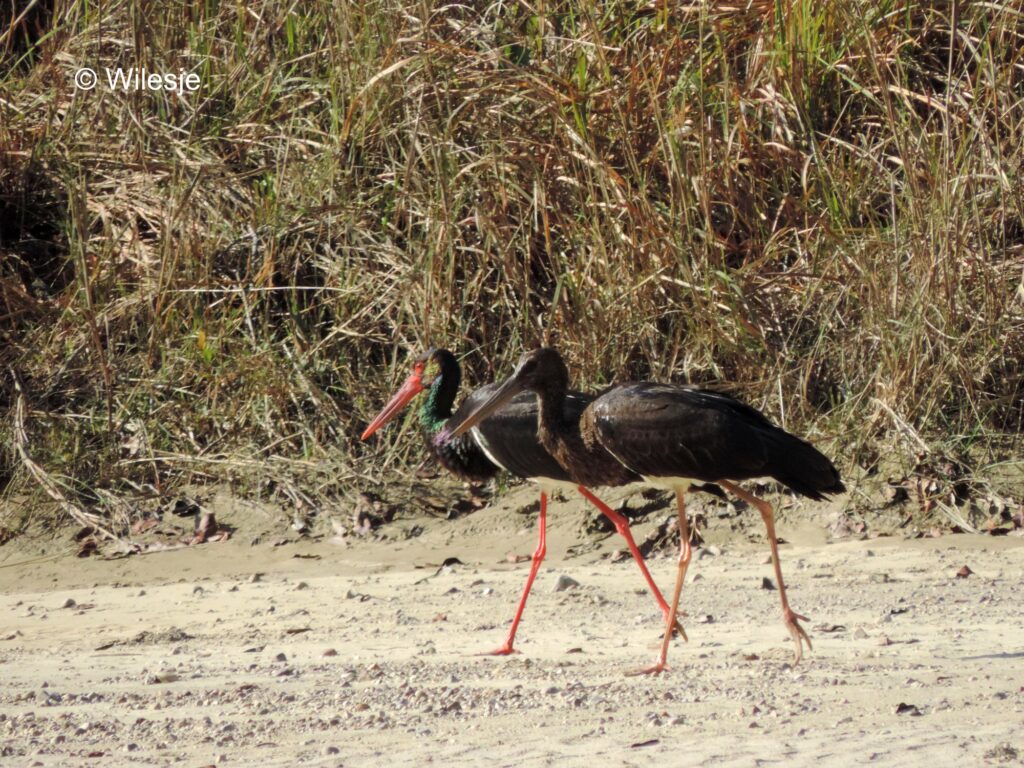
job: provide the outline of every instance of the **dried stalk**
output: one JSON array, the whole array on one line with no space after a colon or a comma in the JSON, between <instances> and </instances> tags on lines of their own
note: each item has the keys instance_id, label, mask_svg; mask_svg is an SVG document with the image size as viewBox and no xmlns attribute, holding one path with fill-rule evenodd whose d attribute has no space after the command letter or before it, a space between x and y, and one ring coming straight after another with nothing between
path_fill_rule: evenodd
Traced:
<instances>
[{"instance_id":1,"label":"dried stalk","mask_svg":"<svg viewBox=\"0 0 1024 768\"><path fill-rule=\"evenodd\" d=\"M38 484L75 522L84 527L91 527L104 537L119 544L125 550L131 550L130 544L107 528L100 516L85 511L69 501L46 471L32 459L27 450L28 439L25 424L25 405L23 393L19 381L12 371L17 396L14 417L14 446L24 467Z\"/></svg>"}]
</instances>

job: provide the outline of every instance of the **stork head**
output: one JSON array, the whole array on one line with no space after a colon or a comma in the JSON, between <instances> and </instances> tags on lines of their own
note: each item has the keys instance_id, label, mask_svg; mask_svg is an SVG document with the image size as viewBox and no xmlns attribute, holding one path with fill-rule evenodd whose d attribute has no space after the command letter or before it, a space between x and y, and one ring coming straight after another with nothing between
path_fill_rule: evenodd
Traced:
<instances>
[{"instance_id":1,"label":"stork head","mask_svg":"<svg viewBox=\"0 0 1024 768\"><path fill-rule=\"evenodd\" d=\"M525 353L520 359L511 376L502 383L489 398L472 411L458 424L446 428L434 440L443 442L461 435L502 407L520 392L528 389L539 393L559 388L564 391L568 383L568 372L560 354L554 348L544 347Z\"/></svg>"},{"instance_id":2,"label":"stork head","mask_svg":"<svg viewBox=\"0 0 1024 768\"><path fill-rule=\"evenodd\" d=\"M453 354L446 349L429 349L412 360L412 372L383 408L362 433L361 439L365 440L401 412L404 407L421 392L432 387L443 378L453 378L452 386L456 392L459 384L458 365Z\"/></svg>"}]
</instances>

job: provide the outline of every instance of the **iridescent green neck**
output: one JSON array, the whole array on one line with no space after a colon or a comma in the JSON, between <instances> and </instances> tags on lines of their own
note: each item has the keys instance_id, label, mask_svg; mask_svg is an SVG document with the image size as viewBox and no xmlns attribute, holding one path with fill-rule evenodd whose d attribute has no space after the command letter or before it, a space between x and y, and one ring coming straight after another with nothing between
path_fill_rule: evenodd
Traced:
<instances>
[{"instance_id":1,"label":"iridescent green neck","mask_svg":"<svg viewBox=\"0 0 1024 768\"><path fill-rule=\"evenodd\" d=\"M423 429L429 434L435 434L441 430L450 416L452 403L450 397L446 397L445 387L442 386L443 377L439 376L434 382L429 391L426 400L418 413L419 421Z\"/></svg>"},{"instance_id":2,"label":"iridescent green neck","mask_svg":"<svg viewBox=\"0 0 1024 768\"><path fill-rule=\"evenodd\" d=\"M452 409L458 392L461 380L461 372L457 360L449 350L437 349L428 353L428 375L434 375L425 403L419 410L419 419L422 429L431 436L441 430L452 413ZM433 371L436 364L436 375Z\"/></svg>"}]
</instances>

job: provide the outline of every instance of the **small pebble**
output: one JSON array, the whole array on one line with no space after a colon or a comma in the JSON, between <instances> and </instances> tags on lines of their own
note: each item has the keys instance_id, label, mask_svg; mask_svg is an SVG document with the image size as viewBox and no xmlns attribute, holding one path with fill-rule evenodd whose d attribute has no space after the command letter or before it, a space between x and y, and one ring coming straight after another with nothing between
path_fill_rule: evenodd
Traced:
<instances>
[{"instance_id":1,"label":"small pebble","mask_svg":"<svg viewBox=\"0 0 1024 768\"><path fill-rule=\"evenodd\" d=\"M560 575L554 586L553 591L558 592L562 592L580 586L579 582L567 575Z\"/></svg>"}]
</instances>

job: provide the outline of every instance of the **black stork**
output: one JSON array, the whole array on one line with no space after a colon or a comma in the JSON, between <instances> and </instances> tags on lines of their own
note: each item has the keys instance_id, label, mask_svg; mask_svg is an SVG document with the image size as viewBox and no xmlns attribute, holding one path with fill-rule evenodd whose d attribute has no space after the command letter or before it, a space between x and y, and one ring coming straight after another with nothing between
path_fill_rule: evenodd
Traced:
<instances>
[{"instance_id":1,"label":"black stork","mask_svg":"<svg viewBox=\"0 0 1024 768\"><path fill-rule=\"evenodd\" d=\"M681 542L672 608L667 624L670 629L676 619L681 591L691 554L684 496L696 481L715 483L759 509L765 523L786 626L796 645L795 664L801 660L804 641L810 650L810 639L798 620L808 620L790 609L781 570L772 505L737 486L734 481L770 476L797 493L818 500L846 490L833 464L809 443L772 424L762 413L726 394L690 386L645 382L619 385L594 398L578 416L563 406L569 384L568 370L556 349L542 348L523 355L512 375L460 422L452 419L453 428L445 434L455 439L525 390L535 391L539 404L539 435L541 443L562 465L575 482L593 487L618 482L625 472L642 476L648 484L675 490ZM656 673L664 671L672 632L666 631L657 664L643 672Z\"/></svg>"},{"instance_id":2,"label":"black stork","mask_svg":"<svg viewBox=\"0 0 1024 768\"><path fill-rule=\"evenodd\" d=\"M489 479L501 469L540 484L539 541L533 556L530 572L505 643L490 655L514 654L513 643L529 593L546 551L546 515L548 495L557 488L575 488L611 520L617 531L625 540L666 619L673 613L657 587L632 536L626 518L608 506L582 485L573 482L569 474L541 445L537 435L537 399L528 393L508 398L503 408L496 408L467 434L444 442L435 439L449 423L458 423L492 396L498 388L493 384L477 389L465 398L453 415L452 408L461 382L461 369L455 356L446 349L430 349L414 360L412 373L360 436L364 440L393 418L420 392L428 391L427 399L419 411L419 420L428 448L446 469L462 479L477 481ZM576 392L563 392L564 419L577 420L593 397ZM637 478L623 468L622 473L628 482ZM673 617L672 625L685 638L682 628Z\"/></svg>"}]
</instances>

